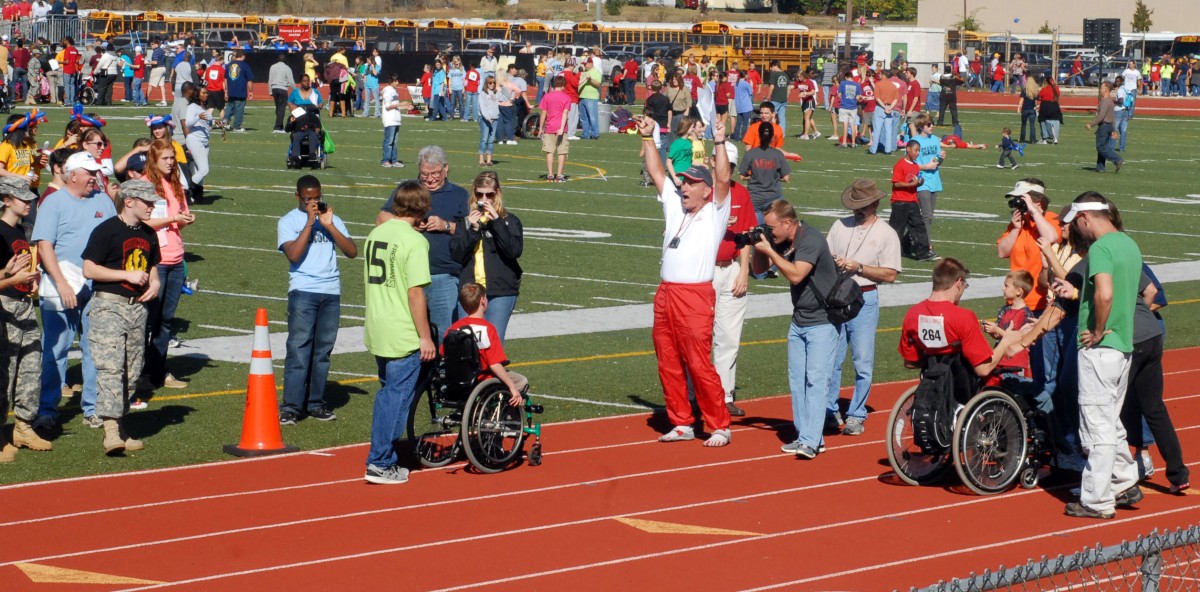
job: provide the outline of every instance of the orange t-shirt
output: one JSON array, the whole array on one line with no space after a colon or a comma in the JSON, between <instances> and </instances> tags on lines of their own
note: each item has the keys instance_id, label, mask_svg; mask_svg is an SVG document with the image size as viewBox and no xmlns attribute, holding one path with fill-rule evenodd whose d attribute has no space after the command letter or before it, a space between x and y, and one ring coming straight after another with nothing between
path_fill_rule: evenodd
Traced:
<instances>
[{"instance_id":1,"label":"orange t-shirt","mask_svg":"<svg viewBox=\"0 0 1200 592\"><path fill-rule=\"evenodd\" d=\"M1035 288L1025 296L1026 305L1032 310L1041 311L1046 307L1047 301L1046 287L1041 285L1037 281L1043 269L1043 260L1041 251L1036 240L1037 231L1035 223L1031 219L1025 221L1023 231L1019 233L1010 253L1010 271L1024 270L1030 273L1035 281ZM1054 227L1056 233L1060 231L1060 223L1058 215L1052 212L1045 212L1044 217L1049 224ZM997 240L997 245L1013 228L1011 221L1001 238Z\"/></svg>"},{"instance_id":2,"label":"orange t-shirt","mask_svg":"<svg viewBox=\"0 0 1200 592\"><path fill-rule=\"evenodd\" d=\"M756 122L749 125L742 141L749 148L759 147L759 128L762 122ZM774 136L770 147L782 149L784 142L783 131L777 123L773 123L774 129Z\"/></svg>"}]
</instances>

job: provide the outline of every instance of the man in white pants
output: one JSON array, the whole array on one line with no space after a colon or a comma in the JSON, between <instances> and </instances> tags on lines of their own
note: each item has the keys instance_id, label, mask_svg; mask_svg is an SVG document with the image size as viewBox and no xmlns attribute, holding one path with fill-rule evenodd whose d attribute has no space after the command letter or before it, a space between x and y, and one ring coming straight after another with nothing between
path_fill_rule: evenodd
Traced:
<instances>
[{"instance_id":1,"label":"man in white pants","mask_svg":"<svg viewBox=\"0 0 1200 592\"><path fill-rule=\"evenodd\" d=\"M1134 310L1142 267L1142 257L1137 244L1125 233L1117 207L1098 192L1085 192L1076 199L1063 221L1074 224L1080 235L1094 241L1089 250L1087 276L1080 291L1064 284L1063 280L1054 280L1060 294L1077 295L1080 303L1079 317L1078 394L1080 413L1080 438L1088 459L1082 475L1080 501L1066 504L1065 513L1074 517L1110 519L1116 516L1115 507L1130 507L1144 498L1138 483L1138 474L1120 418L1131 367Z\"/></svg>"},{"instance_id":2,"label":"man in white pants","mask_svg":"<svg viewBox=\"0 0 1200 592\"><path fill-rule=\"evenodd\" d=\"M743 185L731 181L731 202L727 230L718 247L713 285L716 293L712 355L714 365L721 382L727 407L731 416L745 416L745 411L735 405L734 398L737 359L748 300L747 291L752 247L748 242L738 249L733 237L755 228L756 215L749 192ZM736 167L739 160L737 147L732 141L724 144L731 170ZM716 152L721 146L714 146L714 159Z\"/></svg>"}]
</instances>

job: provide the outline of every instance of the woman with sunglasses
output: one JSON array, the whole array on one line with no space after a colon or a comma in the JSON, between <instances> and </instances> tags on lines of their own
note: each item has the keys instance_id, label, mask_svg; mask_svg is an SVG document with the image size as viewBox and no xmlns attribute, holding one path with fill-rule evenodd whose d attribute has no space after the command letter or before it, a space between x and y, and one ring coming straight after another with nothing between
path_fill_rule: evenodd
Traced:
<instances>
[{"instance_id":1,"label":"woman with sunglasses","mask_svg":"<svg viewBox=\"0 0 1200 592\"><path fill-rule=\"evenodd\" d=\"M478 109L480 133L479 154L479 167L490 167L494 166L492 159L493 149L496 137L497 125L500 115L499 97L496 78L488 75L483 87L478 94Z\"/></svg>"},{"instance_id":2,"label":"woman with sunglasses","mask_svg":"<svg viewBox=\"0 0 1200 592\"><path fill-rule=\"evenodd\" d=\"M106 159L104 155L106 150L111 154L108 140L102 131L97 128L87 128L84 132L79 146L89 154L101 165L101 169L98 173L95 186L97 190L104 192L111 196L116 193L109 186L110 181L113 177L114 171L111 159Z\"/></svg>"},{"instance_id":3,"label":"woman with sunglasses","mask_svg":"<svg viewBox=\"0 0 1200 592\"><path fill-rule=\"evenodd\" d=\"M520 219L504 208L500 179L495 172L487 171L478 175L473 182L474 207L464 222L456 226L451 245L452 254L463 266L459 283L477 283L485 288L489 303L484 317L494 325L503 343L508 322L517 301L523 271L518 261L523 251L523 228ZM460 310L458 316L465 317L464 312Z\"/></svg>"}]
</instances>

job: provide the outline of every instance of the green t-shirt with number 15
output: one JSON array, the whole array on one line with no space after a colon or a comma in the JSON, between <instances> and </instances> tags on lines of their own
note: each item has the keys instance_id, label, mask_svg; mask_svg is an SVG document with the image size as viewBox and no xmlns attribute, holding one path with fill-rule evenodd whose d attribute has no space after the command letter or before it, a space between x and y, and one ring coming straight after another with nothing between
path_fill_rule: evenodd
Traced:
<instances>
[{"instance_id":1,"label":"green t-shirt with number 15","mask_svg":"<svg viewBox=\"0 0 1200 592\"><path fill-rule=\"evenodd\" d=\"M364 334L364 345L371 354L386 358L403 358L419 350L419 338L409 305L408 288L428 285L431 280L429 268L429 242L406 221L392 219L380 225L369 233L365 247L365 265L364 272L366 315Z\"/></svg>"}]
</instances>

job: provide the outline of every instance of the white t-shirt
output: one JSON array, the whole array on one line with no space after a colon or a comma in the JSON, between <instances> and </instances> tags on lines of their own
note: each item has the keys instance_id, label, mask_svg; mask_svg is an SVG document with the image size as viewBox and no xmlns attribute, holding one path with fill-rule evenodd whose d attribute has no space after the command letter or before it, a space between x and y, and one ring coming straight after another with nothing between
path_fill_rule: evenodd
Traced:
<instances>
[{"instance_id":1,"label":"white t-shirt","mask_svg":"<svg viewBox=\"0 0 1200 592\"><path fill-rule=\"evenodd\" d=\"M854 215L834 222L826 238L831 254L838 257L851 259L867 266L888 268L898 272L902 271L902 258L899 238L895 230L881 218L877 218L870 226L858 227ZM860 286L876 285L876 282L856 274L853 278Z\"/></svg>"},{"instance_id":2,"label":"white t-shirt","mask_svg":"<svg viewBox=\"0 0 1200 592\"><path fill-rule=\"evenodd\" d=\"M399 126L402 124L402 110L398 107L399 103L399 96L397 91L391 84L387 84L380 87L380 103L382 107L382 123L384 127ZM397 105L396 109L389 109L388 106Z\"/></svg>"},{"instance_id":3,"label":"white t-shirt","mask_svg":"<svg viewBox=\"0 0 1200 592\"><path fill-rule=\"evenodd\" d=\"M662 262L660 276L663 281L687 284L710 283L714 277L717 250L726 231L730 210L731 200L728 195L719 207L710 201L697 212L690 214L684 212L679 193L673 184L667 183L658 198L663 206L665 221ZM674 249L669 245L678 239Z\"/></svg>"},{"instance_id":4,"label":"white t-shirt","mask_svg":"<svg viewBox=\"0 0 1200 592\"><path fill-rule=\"evenodd\" d=\"M967 74L969 70L969 62L965 55L957 57L958 67L958 72L962 74Z\"/></svg>"},{"instance_id":5,"label":"white t-shirt","mask_svg":"<svg viewBox=\"0 0 1200 592\"><path fill-rule=\"evenodd\" d=\"M1138 71L1127 67L1122 73L1123 81L1123 86L1127 91L1132 92L1137 90L1138 83L1141 79L1141 73Z\"/></svg>"}]
</instances>

